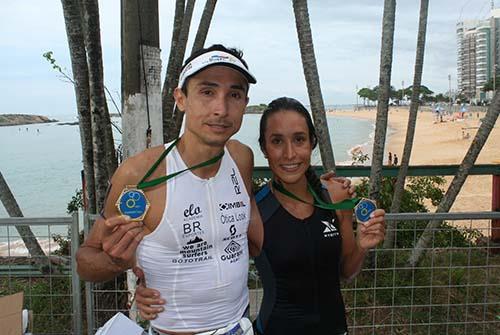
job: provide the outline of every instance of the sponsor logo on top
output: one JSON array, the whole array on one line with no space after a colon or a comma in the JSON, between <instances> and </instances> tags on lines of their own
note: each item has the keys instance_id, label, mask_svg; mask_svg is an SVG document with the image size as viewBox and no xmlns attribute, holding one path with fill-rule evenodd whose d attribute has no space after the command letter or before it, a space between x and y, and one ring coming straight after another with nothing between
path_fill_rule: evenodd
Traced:
<instances>
[{"instance_id":1,"label":"sponsor logo on top","mask_svg":"<svg viewBox=\"0 0 500 335\"><path fill-rule=\"evenodd\" d=\"M321 221L325 226L325 228L323 232L324 237L334 237L339 236L339 233L337 229L334 225L334 223L335 219L332 219L331 223L327 221Z\"/></svg>"}]
</instances>

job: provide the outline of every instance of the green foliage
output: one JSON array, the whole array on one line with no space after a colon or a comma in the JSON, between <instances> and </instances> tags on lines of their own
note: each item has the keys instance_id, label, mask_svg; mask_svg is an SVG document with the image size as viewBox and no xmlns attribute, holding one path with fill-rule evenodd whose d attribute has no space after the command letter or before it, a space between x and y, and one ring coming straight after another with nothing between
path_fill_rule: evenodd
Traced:
<instances>
[{"instance_id":1,"label":"green foliage","mask_svg":"<svg viewBox=\"0 0 500 335\"><path fill-rule=\"evenodd\" d=\"M68 214L72 214L80 209L83 209L83 190L81 189L76 189L75 191L75 195L73 195L71 201L68 203L67 208L67 212Z\"/></svg>"}]
</instances>

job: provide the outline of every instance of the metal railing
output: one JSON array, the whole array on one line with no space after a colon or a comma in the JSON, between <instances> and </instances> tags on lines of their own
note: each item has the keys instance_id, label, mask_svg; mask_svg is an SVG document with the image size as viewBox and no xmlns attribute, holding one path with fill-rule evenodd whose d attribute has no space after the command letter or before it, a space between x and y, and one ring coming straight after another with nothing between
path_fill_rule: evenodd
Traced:
<instances>
[{"instance_id":1,"label":"metal railing","mask_svg":"<svg viewBox=\"0 0 500 335\"><path fill-rule=\"evenodd\" d=\"M386 221L397 221L394 247L389 249L378 248L371 251L360 274L349 283L343 283L342 291L346 308L350 334L496 334L500 328L500 246L490 241L491 220L500 219L500 212L470 212L466 213L414 213L386 214ZM127 287L122 279L105 284L86 283L86 322L82 325L82 302L80 296L80 285L74 262L76 249L78 245L78 218L50 218L36 219L28 218L0 219L0 229L7 229L0 236L10 243L15 239L13 230L16 225L26 225L45 228L46 233L36 237L51 238L54 226L71 227L71 244L69 253L61 257L68 259L68 265L60 267L60 274L53 271L47 273L31 272L24 264L26 273L18 273L15 265L0 268L1 295L13 293L23 284L25 292L26 305L35 311L35 330L41 317L50 328L35 333L53 334L64 333L81 334L85 325L90 335L117 311L126 312ZM407 265L407 260L418 238L429 220L445 220L443 224L433 230L433 237L424 257L416 266ZM251 316L256 317L263 294L262 287L255 268L250 268L249 281L251 304ZM65 304L71 306L71 311L62 313L58 308ZM45 302L45 311L37 313L37 306ZM59 286L63 282L69 289L62 293ZM40 283L45 283L47 291L40 291ZM56 250L49 245L49 252ZM15 258L3 257L4 261Z\"/></svg>"},{"instance_id":2,"label":"metal railing","mask_svg":"<svg viewBox=\"0 0 500 335\"><path fill-rule=\"evenodd\" d=\"M369 251L364 268L353 281L343 284L342 291L345 304L350 334L496 334L500 329L500 245L494 244L487 235L491 230L491 219L500 219L500 212L477 212L473 213L414 213L386 214L386 221L398 221L398 225L395 229L396 240L393 248L385 249L379 248ZM426 223L432 220L445 220L439 227L432 230L433 237L422 260L415 266L408 264L408 259L419 236L426 228ZM256 313L263 295L260 282L255 271L251 271L250 287L254 288L251 293L252 313Z\"/></svg>"},{"instance_id":3,"label":"metal railing","mask_svg":"<svg viewBox=\"0 0 500 335\"><path fill-rule=\"evenodd\" d=\"M4 249L0 259L0 296L16 293L20 291L24 291L24 307L33 312L33 329L35 334L82 334L82 307L80 281L76 270L75 255L79 245L79 228L78 215L74 213L73 217L57 218L0 218L0 243ZM16 226L29 226L35 234L38 241L45 250L46 256L31 256L24 247L22 241L15 230ZM58 254L59 245L52 238L57 234L68 240L68 250L60 250Z\"/></svg>"}]
</instances>

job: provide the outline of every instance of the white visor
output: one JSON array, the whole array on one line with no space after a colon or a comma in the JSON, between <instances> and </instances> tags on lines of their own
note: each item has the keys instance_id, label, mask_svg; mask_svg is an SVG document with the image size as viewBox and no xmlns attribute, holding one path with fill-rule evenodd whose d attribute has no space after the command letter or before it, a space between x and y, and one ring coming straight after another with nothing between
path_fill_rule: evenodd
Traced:
<instances>
[{"instance_id":1,"label":"white visor","mask_svg":"<svg viewBox=\"0 0 500 335\"><path fill-rule=\"evenodd\" d=\"M193 75L210 66L218 65L223 66L227 66L232 68L238 71L243 74L249 83L255 84L256 80L255 78L238 58L234 56L229 53L222 51L211 51L200 55L188 63L183 69L179 77L178 88L181 88L185 83L188 78Z\"/></svg>"}]
</instances>

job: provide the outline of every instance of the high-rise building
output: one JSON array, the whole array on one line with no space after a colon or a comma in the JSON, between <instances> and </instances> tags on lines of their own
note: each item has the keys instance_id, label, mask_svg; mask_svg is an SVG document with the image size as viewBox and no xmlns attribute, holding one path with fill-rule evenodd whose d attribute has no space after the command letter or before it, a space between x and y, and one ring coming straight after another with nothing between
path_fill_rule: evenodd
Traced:
<instances>
[{"instance_id":1,"label":"high-rise building","mask_svg":"<svg viewBox=\"0 0 500 335\"><path fill-rule=\"evenodd\" d=\"M457 23L457 65L458 91L469 99L476 102L485 100L489 97L483 91L483 87L487 82L496 77L496 73L500 57L500 9L493 9L490 14L490 18L483 20L472 20L462 21Z\"/></svg>"}]
</instances>

